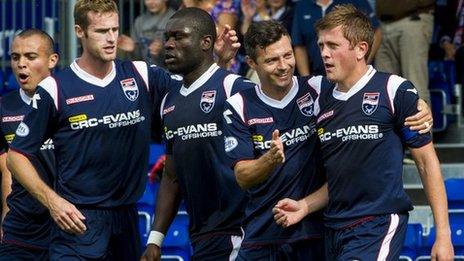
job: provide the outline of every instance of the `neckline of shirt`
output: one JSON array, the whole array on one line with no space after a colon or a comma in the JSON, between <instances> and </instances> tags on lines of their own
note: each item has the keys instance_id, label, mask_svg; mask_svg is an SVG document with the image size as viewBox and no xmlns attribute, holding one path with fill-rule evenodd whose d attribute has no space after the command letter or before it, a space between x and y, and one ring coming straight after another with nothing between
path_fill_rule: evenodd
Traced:
<instances>
[{"instance_id":1,"label":"neckline of shirt","mask_svg":"<svg viewBox=\"0 0 464 261\"><path fill-rule=\"evenodd\" d=\"M91 84L101 87L105 87L111 83L114 79L116 76L116 72L115 65L114 61L110 62L112 63L112 68L109 74L107 75L102 79L99 78L87 72L80 67L77 63L78 58L77 60L76 58L71 65L70 66L70 67L75 74L80 78L85 81Z\"/></svg>"},{"instance_id":2,"label":"neckline of shirt","mask_svg":"<svg viewBox=\"0 0 464 261\"><path fill-rule=\"evenodd\" d=\"M346 101L351 97L361 90L370 80L376 72L376 70L370 65L369 64L367 72L358 80L348 92L342 92L337 90L338 85L337 83L335 87L333 90L333 97L338 100Z\"/></svg>"},{"instance_id":3,"label":"neckline of shirt","mask_svg":"<svg viewBox=\"0 0 464 261\"><path fill-rule=\"evenodd\" d=\"M31 97L28 96L23 89L19 89L19 93L20 97L24 103L27 103L25 104L30 105L32 100Z\"/></svg>"},{"instance_id":4,"label":"neckline of shirt","mask_svg":"<svg viewBox=\"0 0 464 261\"><path fill-rule=\"evenodd\" d=\"M187 96L205 84L212 76L220 67L215 63L213 63L204 73L187 88L183 84L181 88L180 89L180 94L184 96Z\"/></svg>"},{"instance_id":5,"label":"neckline of shirt","mask_svg":"<svg viewBox=\"0 0 464 261\"><path fill-rule=\"evenodd\" d=\"M286 107L294 98L297 94L299 87L296 75L292 77L293 84L291 88L287 94L286 94L282 100L276 100L268 96L262 91L261 86L262 85L256 85L255 88L258 97L261 101L270 106L275 108L282 109Z\"/></svg>"}]
</instances>

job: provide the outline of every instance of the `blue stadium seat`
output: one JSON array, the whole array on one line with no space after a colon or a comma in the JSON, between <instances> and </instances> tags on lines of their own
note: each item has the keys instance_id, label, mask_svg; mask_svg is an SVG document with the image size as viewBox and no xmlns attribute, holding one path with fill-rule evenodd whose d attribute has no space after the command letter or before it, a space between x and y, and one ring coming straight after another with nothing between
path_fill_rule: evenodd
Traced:
<instances>
[{"instance_id":1,"label":"blue stadium seat","mask_svg":"<svg viewBox=\"0 0 464 261\"><path fill-rule=\"evenodd\" d=\"M189 223L188 216L185 210L185 207L182 202L178 214L175 218L170 228L167 233L163 243L162 252L162 260L185 261L190 260L191 248L189 238ZM139 217L139 228L141 239L142 249L144 249L151 229L151 225L154 219L154 211L156 203L156 197L159 186L158 182L151 183L147 181L146 189L140 200L137 202L137 206Z\"/></svg>"},{"instance_id":2,"label":"blue stadium seat","mask_svg":"<svg viewBox=\"0 0 464 261\"><path fill-rule=\"evenodd\" d=\"M454 87L456 83L456 76L455 65L453 61L429 61L429 81L430 97L432 105L432 111L434 122L433 130L436 132L445 130L454 119L451 112L451 107L455 102L454 91Z\"/></svg>"},{"instance_id":3,"label":"blue stadium seat","mask_svg":"<svg viewBox=\"0 0 464 261\"><path fill-rule=\"evenodd\" d=\"M159 144L153 143L155 144L150 144L149 163L150 167L151 166L156 163L156 162L163 153L164 155L165 151L164 144Z\"/></svg>"},{"instance_id":4,"label":"blue stadium seat","mask_svg":"<svg viewBox=\"0 0 464 261\"><path fill-rule=\"evenodd\" d=\"M141 198L137 203L137 207L139 218L139 230L141 238L142 249L145 247L151 227L153 219L153 214L156 202L155 199L157 192L159 184L157 183L153 183L147 182L146 188Z\"/></svg>"},{"instance_id":5,"label":"blue stadium seat","mask_svg":"<svg viewBox=\"0 0 464 261\"><path fill-rule=\"evenodd\" d=\"M464 178L449 178L444 181L445 185L448 202L448 207L451 209L464 209Z\"/></svg>"},{"instance_id":6,"label":"blue stadium seat","mask_svg":"<svg viewBox=\"0 0 464 261\"><path fill-rule=\"evenodd\" d=\"M464 261L464 224L450 224L452 244L453 244L455 255L454 260L459 260ZM427 260L431 260L430 252L435 240L435 233L436 235L435 227L432 227L428 236L424 238L424 244L421 250L421 255L415 259L416 261Z\"/></svg>"},{"instance_id":7,"label":"blue stadium seat","mask_svg":"<svg viewBox=\"0 0 464 261\"><path fill-rule=\"evenodd\" d=\"M191 249L188 230L189 226L188 216L184 214L178 214L175 219L168 232L163 243L161 260L168 261L185 261L190 260L191 253Z\"/></svg>"},{"instance_id":8,"label":"blue stadium seat","mask_svg":"<svg viewBox=\"0 0 464 261\"><path fill-rule=\"evenodd\" d=\"M461 260L464 260L464 223L455 223L450 225L452 234L452 242L454 247L455 255L456 257L460 257Z\"/></svg>"},{"instance_id":9,"label":"blue stadium seat","mask_svg":"<svg viewBox=\"0 0 464 261\"><path fill-rule=\"evenodd\" d=\"M419 254L420 249L422 245L422 233L423 229L421 224L419 223L412 223L408 224L407 229L405 240L400 256L399 260L411 261L416 259L416 258Z\"/></svg>"}]
</instances>

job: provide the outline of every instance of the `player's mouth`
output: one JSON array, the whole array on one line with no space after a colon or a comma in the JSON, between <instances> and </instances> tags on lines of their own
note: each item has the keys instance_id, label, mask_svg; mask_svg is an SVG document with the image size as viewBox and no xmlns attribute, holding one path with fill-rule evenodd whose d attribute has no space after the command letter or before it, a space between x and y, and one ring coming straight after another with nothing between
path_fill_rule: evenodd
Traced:
<instances>
[{"instance_id":1,"label":"player's mouth","mask_svg":"<svg viewBox=\"0 0 464 261\"><path fill-rule=\"evenodd\" d=\"M103 48L105 52L105 53L110 54L114 53L115 51L115 46L107 46Z\"/></svg>"},{"instance_id":2,"label":"player's mouth","mask_svg":"<svg viewBox=\"0 0 464 261\"><path fill-rule=\"evenodd\" d=\"M170 53L166 53L165 56L165 64L169 64L174 63L176 59L175 55L174 55Z\"/></svg>"},{"instance_id":3,"label":"player's mouth","mask_svg":"<svg viewBox=\"0 0 464 261\"><path fill-rule=\"evenodd\" d=\"M289 76L290 78L291 76L290 72L285 72L287 73L280 73L276 75L279 80L283 81L288 80Z\"/></svg>"},{"instance_id":4,"label":"player's mouth","mask_svg":"<svg viewBox=\"0 0 464 261\"><path fill-rule=\"evenodd\" d=\"M30 76L28 74L24 73L19 73L18 76L18 80L20 84L27 84L30 78Z\"/></svg>"},{"instance_id":5,"label":"player's mouth","mask_svg":"<svg viewBox=\"0 0 464 261\"><path fill-rule=\"evenodd\" d=\"M331 70L336 67L332 64L330 63L324 63L325 70L328 71L326 70Z\"/></svg>"}]
</instances>

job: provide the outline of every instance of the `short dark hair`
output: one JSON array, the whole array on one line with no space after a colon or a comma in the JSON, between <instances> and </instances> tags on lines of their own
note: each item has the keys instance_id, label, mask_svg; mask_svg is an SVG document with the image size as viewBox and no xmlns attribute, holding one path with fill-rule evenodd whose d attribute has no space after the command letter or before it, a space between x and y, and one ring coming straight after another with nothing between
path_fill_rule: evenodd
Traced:
<instances>
[{"instance_id":1,"label":"short dark hair","mask_svg":"<svg viewBox=\"0 0 464 261\"><path fill-rule=\"evenodd\" d=\"M175 19L183 19L186 26L190 26L197 32L199 37L212 36L213 44L217 37L216 26L213 19L209 13L199 8L193 7L189 7L187 8L183 8L173 14L170 20Z\"/></svg>"},{"instance_id":2,"label":"short dark hair","mask_svg":"<svg viewBox=\"0 0 464 261\"><path fill-rule=\"evenodd\" d=\"M54 53L55 53L54 45L54 41L50 35L44 31L40 29L35 28L31 28L22 31L14 37L26 38L32 36L37 35L43 39L44 41L45 39L48 54L50 55Z\"/></svg>"},{"instance_id":3,"label":"short dark hair","mask_svg":"<svg viewBox=\"0 0 464 261\"><path fill-rule=\"evenodd\" d=\"M338 26L341 26L344 37L350 42L351 47L355 46L359 43L363 41L367 42L368 46L368 50L364 58L366 61L371 53L371 49L374 41L374 30L368 16L366 14L350 4L346 4L342 5L336 5L334 8L315 24L315 26L317 33L324 30L330 30Z\"/></svg>"},{"instance_id":4,"label":"short dark hair","mask_svg":"<svg viewBox=\"0 0 464 261\"><path fill-rule=\"evenodd\" d=\"M279 22L274 20L268 20L266 21L261 21L252 23L248 29L244 37L244 43L246 52L249 57L255 61L257 57L257 52L256 47L263 49L272 44L280 40L284 36L289 36L289 34L285 27Z\"/></svg>"}]
</instances>

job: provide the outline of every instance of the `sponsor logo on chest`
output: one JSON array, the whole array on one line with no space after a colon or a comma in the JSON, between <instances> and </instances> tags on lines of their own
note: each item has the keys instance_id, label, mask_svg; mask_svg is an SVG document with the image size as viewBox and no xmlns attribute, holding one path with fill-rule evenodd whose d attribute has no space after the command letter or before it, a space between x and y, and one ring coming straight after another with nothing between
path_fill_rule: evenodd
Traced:
<instances>
[{"instance_id":1,"label":"sponsor logo on chest","mask_svg":"<svg viewBox=\"0 0 464 261\"><path fill-rule=\"evenodd\" d=\"M173 105L169 107L163 109L162 114L163 116L175 110L175 105Z\"/></svg>"},{"instance_id":2,"label":"sponsor logo on chest","mask_svg":"<svg viewBox=\"0 0 464 261\"><path fill-rule=\"evenodd\" d=\"M364 93L363 97L362 108L363 112L367 115L371 115L375 112L378 107L379 100L380 94L379 92L374 92L376 93Z\"/></svg>"},{"instance_id":3,"label":"sponsor logo on chest","mask_svg":"<svg viewBox=\"0 0 464 261\"><path fill-rule=\"evenodd\" d=\"M2 122L6 123L7 122L19 122L23 120L24 119L24 115L18 115L14 116L8 116L2 117Z\"/></svg>"},{"instance_id":4,"label":"sponsor logo on chest","mask_svg":"<svg viewBox=\"0 0 464 261\"><path fill-rule=\"evenodd\" d=\"M126 98L130 100L130 101L134 101L138 98L139 94L139 90L135 79L133 78L129 78L120 81L121 87Z\"/></svg>"},{"instance_id":5,"label":"sponsor logo on chest","mask_svg":"<svg viewBox=\"0 0 464 261\"><path fill-rule=\"evenodd\" d=\"M203 112L208 113L212 110L215 104L216 92L217 91L213 90L211 91L206 91L202 93L200 103L200 107Z\"/></svg>"},{"instance_id":6,"label":"sponsor logo on chest","mask_svg":"<svg viewBox=\"0 0 464 261\"><path fill-rule=\"evenodd\" d=\"M89 95L85 95L71 98L67 99L66 100L66 104L69 105L70 105L83 102L94 100L94 96L91 94Z\"/></svg>"}]
</instances>

